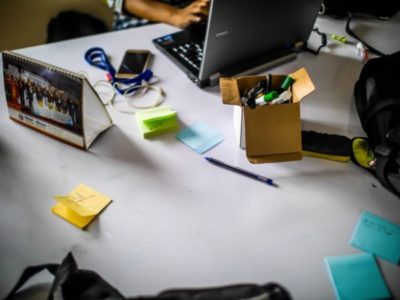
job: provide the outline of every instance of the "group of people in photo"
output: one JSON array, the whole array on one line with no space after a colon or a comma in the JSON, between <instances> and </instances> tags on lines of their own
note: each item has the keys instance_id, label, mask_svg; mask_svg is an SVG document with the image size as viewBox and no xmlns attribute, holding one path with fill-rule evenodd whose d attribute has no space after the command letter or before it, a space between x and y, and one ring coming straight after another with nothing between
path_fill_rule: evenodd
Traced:
<instances>
[{"instance_id":1,"label":"group of people in photo","mask_svg":"<svg viewBox=\"0 0 400 300\"><path fill-rule=\"evenodd\" d=\"M81 126L81 101L72 96L70 93L51 84L46 80L25 70L21 72L15 72L16 68L9 64L9 68L5 70L4 77L5 89L7 101L9 106L22 111L70 126Z\"/></svg>"}]
</instances>

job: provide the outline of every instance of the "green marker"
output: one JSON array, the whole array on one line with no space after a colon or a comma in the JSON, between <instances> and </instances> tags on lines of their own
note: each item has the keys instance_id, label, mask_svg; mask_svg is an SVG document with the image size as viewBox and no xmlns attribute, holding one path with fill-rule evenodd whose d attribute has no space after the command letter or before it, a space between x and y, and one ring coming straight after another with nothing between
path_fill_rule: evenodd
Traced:
<instances>
[{"instance_id":1,"label":"green marker","mask_svg":"<svg viewBox=\"0 0 400 300\"><path fill-rule=\"evenodd\" d=\"M280 88L283 90L288 90L291 85L293 84L294 80L294 79L289 76L286 76L282 83Z\"/></svg>"},{"instance_id":2,"label":"green marker","mask_svg":"<svg viewBox=\"0 0 400 300\"><path fill-rule=\"evenodd\" d=\"M289 102L292 96L292 93L288 90L287 90L283 92L279 95L279 97L270 102L269 105L280 104L286 103Z\"/></svg>"},{"instance_id":3,"label":"green marker","mask_svg":"<svg viewBox=\"0 0 400 300\"><path fill-rule=\"evenodd\" d=\"M264 105L270 102L279 96L277 92L278 91L272 91L260 97L255 100L256 105Z\"/></svg>"},{"instance_id":4,"label":"green marker","mask_svg":"<svg viewBox=\"0 0 400 300\"><path fill-rule=\"evenodd\" d=\"M344 36L333 34L329 37L334 40L345 44L346 43L348 43L348 41L346 37Z\"/></svg>"}]
</instances>

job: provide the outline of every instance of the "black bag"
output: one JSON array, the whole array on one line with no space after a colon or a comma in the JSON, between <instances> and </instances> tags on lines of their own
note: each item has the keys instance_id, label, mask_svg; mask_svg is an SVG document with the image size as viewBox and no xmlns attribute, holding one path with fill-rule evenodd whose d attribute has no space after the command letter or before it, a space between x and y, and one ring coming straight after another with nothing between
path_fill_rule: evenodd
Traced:
<instances>
[{"instance_id":1,"label":"black bag","mask_svg":"<svg viewBox=\"0 0 400 300\"><path fill-rule=\"evenodd\" d=\"M400 90L399 86L400 82L400 51L393 54L371 59L365 64L355 85L354 92L355 103L362 127L367 135L370 146L374 152L376 157L375 166L373 171L383 186L400 196Z\"/></svg>"},{"instance_id":2,"label":"black bag","mask_svg":"<svg viewBox=\"0 0 400 300\"><path fill-rule=\"evenodd\" d=\"M96 34L103 33L108 31L106 24L101 20L88 14L75 11L62 11L55 17L51 19L48 25L47 30L47 43L55 42Z\"/></svg>"},{"instance_id":3,"label":"black bag","mask_svg":"<svg viewBox=\"0 0 400 300\"><path fill-rule=\"evenodd\" d=\"M125 298L120 292L103 279L95 272L88 270L83 270L79 269L71 253L69 253L60 264L48 264L33 266L26 268L15 286L9 294L4 300L12 300L13 297L29 278L46 268L55 277L49 292L48 299L52 300L56 294L61 292L63 300L138 300L142 299L153 300L244 300L248 299L291 300L290 296L286 289L279 285L274 283L269 283L264 285L248 284L232 285L212 288L194 289L180 289L164 291L155 296L141 296L129 298Z\"/></svg>"},{"instance_id":4,"label":"black bag","mask_svg":"<svg viewBox=\"0 0 400 300\"><path fill-rule=\"evenodd\" d=\"M396 12L400 10L400 1L396 0L366 1L360 1L338 0L323 0L321 8L320 13L340 17L347 16L347 13L359 13L372 15L382 19L386 19L392 17Z\"/></svg>"}]
</instances>

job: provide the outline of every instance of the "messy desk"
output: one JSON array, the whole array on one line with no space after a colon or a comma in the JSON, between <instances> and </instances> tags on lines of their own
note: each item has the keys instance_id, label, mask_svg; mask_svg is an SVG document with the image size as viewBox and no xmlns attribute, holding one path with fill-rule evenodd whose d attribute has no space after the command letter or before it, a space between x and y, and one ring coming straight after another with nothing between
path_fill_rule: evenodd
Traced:
<instances>
[{"instance_id":1,"label":"messy desk","mask_svg":"<svg viewBox=\"0 0 400 300\"><path fill-rule=\"evenodd\" d=\"M294 299L336 299L324 259L328 257L361 253L349 243L361 213L368 212L399 224L400 201L396 196L381 186L375 177L352 163L305 157L301 160L281 163L250 164L235 135L232 106L222 104L219 87L199 89L153 46L151 39L176 30L168 25L158 24L143 27L17 50L22 54L77 72L83 72L92 84L104 79L104 71L94 68L85 62L83 55L90 47L103 47L116 66L126 49L149 49L154 55L152 69L165 93L164 104L175 110L181 129L201 123L218 131L224 139L205 154L197 153L176 138L176 133L168 133L144 139L133 115L107 107L114 125L102 134L86 152L50 138L10 120L6 107L3 88L0 95L0 154L0 199L1 203L0 234L0 299L9 292L26 266L58 261L71 251L82 268L94 270L126 296L155 294L170 287L204 287L242 283L256 283L277 282L286 287ZM331 42L317 57L307 52L299 54L297 59L268 71L274 74L288 74L302 67L307 69L317 89L301 103L302 128L351 137L364 136L352 99L353 88L362 66L354 47ZM53 196L67 194L82 182L113 200L85 230L80 230L49 211L55 203ZM390 52L400 48L397 30L400 21L399 14L385 25L370 19L371 27L360 27L365 36ZM400 269L398 265L377 258L386 283L394 298L400 298ZM207 163L205 156L213 157L226 163L273 179L278 188ZM343 21L319 17L316 26L323 30L345 35ZM145 98L136 100L139 105L150 101ZM381 36L381 26L389 26Z\"/></svg>"}]
</instances>

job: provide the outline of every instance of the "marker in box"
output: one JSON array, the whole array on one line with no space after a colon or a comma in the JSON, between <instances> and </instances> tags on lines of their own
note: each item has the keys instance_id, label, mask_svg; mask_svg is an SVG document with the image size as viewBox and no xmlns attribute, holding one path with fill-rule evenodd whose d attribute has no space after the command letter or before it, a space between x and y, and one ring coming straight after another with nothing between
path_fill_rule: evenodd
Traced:
<instances>
[{"instance_id":1,"label":"marker in box","mask_svg":"<svg viewBox=\"0 0 400 300\"><path fill-rule=\"evenodd\" d=\"M260 97L255 100L256 105L263 105L267 104L278 97L279 96L277 92L276 91L272 91Z\"/></svg>"},{"instance_id":2,"label":"marker in box","mask_svg":"<svg viewBox=\"0 0 400 300\"><path fill-rule=\"evenodd\" d=\"M280 94L279 97L273 100L268 104L272 105L277 104L282 104L286 102L289 102L292 96L292 93L288 90Z\"/></svg>"},{"instance_id":3,"label":"marker in box","mask_svg":"<svg viewBox=\"0 0 400 300\"><path fill-rule=\"evenodd\" d=\"M294 80L294 79L289 76L286 76L282 83L280 88L283 90L288 90L291 85L293 84Z\"/></svg>"}]
</instances>

